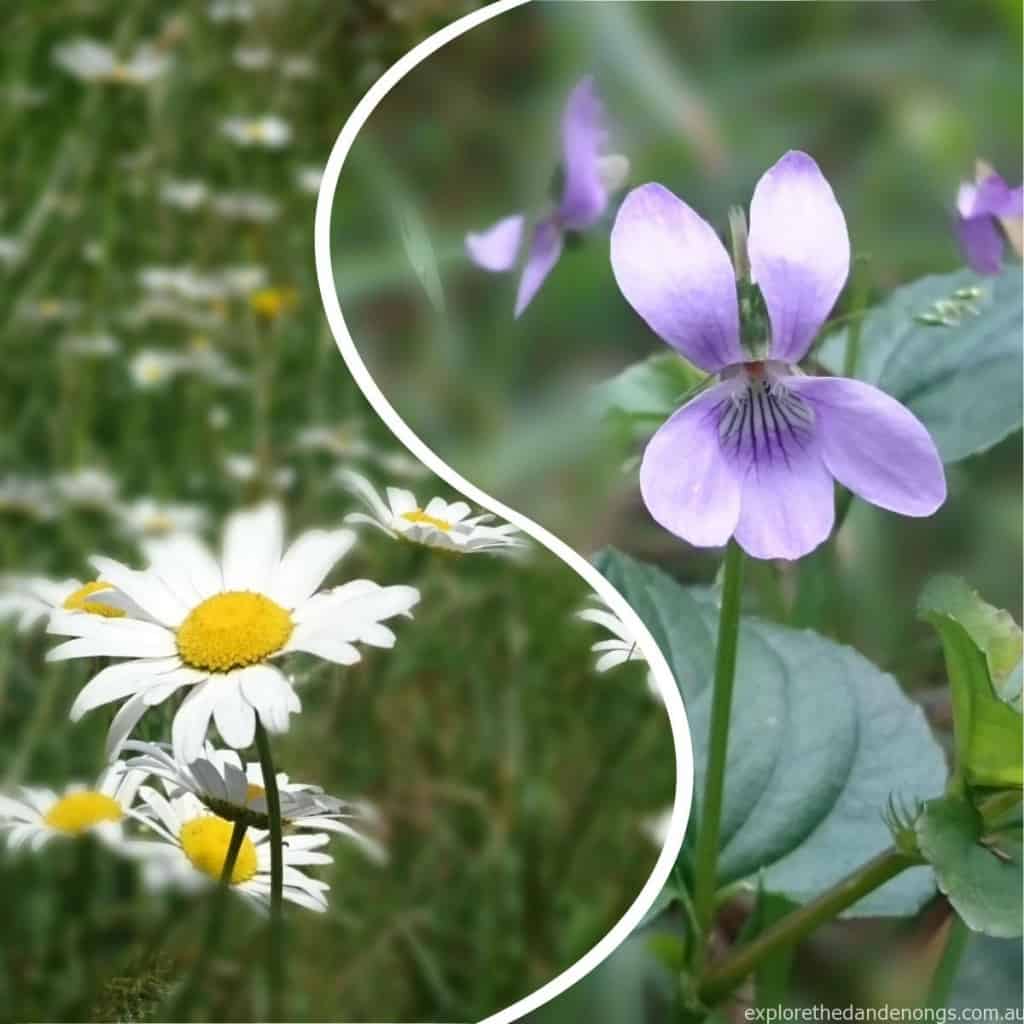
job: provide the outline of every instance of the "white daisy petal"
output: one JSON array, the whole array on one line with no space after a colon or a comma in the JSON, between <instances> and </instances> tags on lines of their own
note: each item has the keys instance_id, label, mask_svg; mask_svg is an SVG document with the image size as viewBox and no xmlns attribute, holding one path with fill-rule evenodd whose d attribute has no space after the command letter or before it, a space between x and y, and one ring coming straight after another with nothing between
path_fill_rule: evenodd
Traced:
<instances>
[{"instance_id":1,"label":"white daisy petal","mask_svg":"<svg viewBox=\"0 0 1024 1024\"><path fill-rule=\"evenodd\" d=\"M287 678L277 669L266 665L258 665L239 670L236 674L240 681L242 695L259 716L262 723L269 732L280 733L287 731L290 713L301 710L301 702Z\"/></svg>"},{"instance_id":2,"label":"white daisy petal","mask_svg":"<svg viewBox=\"0 0 1024 1024\"><path fill-rule=\"evenodd\" d=\"M288 650L305 652L341 665L352 665L361 661L361 654L357 648L328 630L318 630L306 629L300 634L297 629L289 645Z\"/></svg>"},{"instance_id":3,"label":"white daisy petal","mask_svg":"<svg viewBox=\"0 0 1024 1024\"><path fill-rule=\"evenodd\" d=\"M146 547L147 556L152 560L154 569L186 604L192 604L185 597L194 594L199 600L203 600L224 589L222 572L216 560L208 548L197 537L179 534L173 537L151 542Z\"/></svg>"},{"instance_id":4,"label":"white daisy petal","mask_svg":"<svg viewBox=\"0 0 1024 1024\"><path fill-rule=\"evenodd\" d=\"M224 691L217 698L213 711L214 719L220 735L229 746L243 748L250 746L253 742L255 730L255 715L253 709L242 696L240 681L236 672L226 678L217 680L216 684Z\"/></svg>"},{"instance_id":5,"label":"white daisy petal","mask_svg":"<svg viewBox=\"0 0 1024 1024\"><path fill-rule=\"evenodd\" d=\"M187 609L171 592L160 577L153 573L132 570L111 559L95 556L90 560L98 571L100 580L108 582L130 599L156 621L172 628L179 625L187 613Z\"/></svg>"},{"instance_id":6,"label":"white daisy petal","mask_svg":"<svg viewBox=\"0 0 1024 1024\"><path fill-rule=\"evenodd\" d=\"M111 629L98 632L92 635L68 641L49 651L47 655L47 661L58 661L72 658L97 656L108 657L169 658L176 656L177 650L172 633L160 627L141 623L134 623L138 630L127 631ZM117 620L101 620L108 623Z\"/></svg>"},{"instance_id":7,"label":"white daisy petal","mask_svg":"<svg viewBox=\"0 0 1024 1024\"><path fill-rule=\"evenodd\" d=\"M218 687L220 680L212 678L195 686L179 707L172 724L172 744L176 759L186 764L190 763L202 754L210 720L214 712L214 707L218 699Z\"/></svg>"},{"instance_id":8,"label":"white daisy petal","mask_svg":"<svg viewBox=\"0 0 1024 1024\"><path fill-rule=\"evenodd\" d=\"M280 562L284 530L283 515L280 506L271 501L256 508L237 513L229 518L226 525L222 561L223 585L227 591L253 591L266 593L271 579Z\"/></svg>"},{"instance_id":9,"label":"white daisy petal","mask_svg":"<svg viewBox=\"0 0 1024 1024\"><path fill-rule=\"evenodd\" d=\"M342 485L366 503L378 520L385 521L390 518L391 512L369 480L359 474L347 469L340 469L337 474L337 478ZM377 521L370 517L364 517L370 522Z\"/></svg>"},{"instance_id":10,"label":"white daisy petal","mask_svg":"<svg viewBox=\"0 0 1024 1024\"><path fill-rule=\"evenodd\" d=\"M313 530L301 535L289 548L282 559L268 590L269 596L286 608L294 608L309 597L320 585L336 563L348 552L355 540L355 534L345 529L332 531Z\"/></svg>"},{"instance_id":11,"label":"white daisy petal","mask_svg":"<svg viewBox=\"0 0 1024 1024\"><path fill-rule=\"evenodd\" d=\"M117 757L123 744L147 709L144 699L145 693L138 693L124 703L114 718L109 729L106 742L106 755L109 760Z\"/></svg>"},{"instance_id":12,"label":"white daisy petal","mask_svg":"<svg viewBox=\"0 0 1024 1024\"><path fill-rule=\"evenodd\" d=\"M393 516L402 516L404 513L416 511L417 507L416 499L412 492L406 489L401 489L389 486L386 490L388 501Z\"/></svg>"},{"instance_id":13,"label":"white daisy petal","mask_svg":"<svg viewBox=\"0 0 1024 1024\"><path fill-rule=\"evenodd\" d=\"M70 710L69 716L72 721L78 721L86 712L103 705L132 695L153 685L161 675L181 664L175 657L166 659L142 660L117 663L106 667L90 680L77 696Z\"/></svg>"}]
</instances>

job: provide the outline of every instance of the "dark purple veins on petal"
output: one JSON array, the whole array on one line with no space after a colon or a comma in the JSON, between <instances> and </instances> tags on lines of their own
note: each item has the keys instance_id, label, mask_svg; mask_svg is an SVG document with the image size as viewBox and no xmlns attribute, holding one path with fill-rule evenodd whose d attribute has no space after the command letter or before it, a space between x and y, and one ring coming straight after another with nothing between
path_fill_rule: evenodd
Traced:
<instances>
[{"instance_id":1,"label":"dark purple veins on petal","mask_svg":"<svg viewBox=\"0 0 1024 1024\"><path fill-rule=\"evenodd\" d=\"M755 379L717 405L712 414L718 417L718 434L723 451L745 470L756 469L762 463L772 464L778 459L788 466L793 450L805 450L813 435L814 413L805 402L776 382Z\"/></svg>"}]
</instances>

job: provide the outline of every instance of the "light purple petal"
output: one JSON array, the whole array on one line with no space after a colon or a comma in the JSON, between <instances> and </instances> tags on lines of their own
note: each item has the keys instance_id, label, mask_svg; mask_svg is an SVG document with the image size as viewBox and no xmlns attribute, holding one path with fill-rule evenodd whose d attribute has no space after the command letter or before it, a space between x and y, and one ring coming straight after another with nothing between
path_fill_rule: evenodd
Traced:
<instances>
[{"instance_id":1,"label":"light purple petal","mask_svg":"<svg viewBox=\"0 0 1024 1024\"><path fill-rule=\"evenodd\" d=\"M600 168L599 159L607 136L602 103L597 95L593 79L587 76L576 86L568 99L562 122L562 136L565 183L559 209L559 216L564 226L571 230L585 230L603 215L608 203L608 193Z\"/></svg>"},{"instance_id":2,"label":"light purple petal","mask_svg":"<svg viewBox=\"0 0 1024 1024\"><path fill-rule=\"evenodd\" d=\"M611 260L616 280L625 298L658 335L696 365L712 373L745 360L739 341L738 303L733 265L717 234L697 213L662 185L650 183L631 190L619 210L611 235Z\"/></svg>"},{"instance_id":3,"label":"light purple petal","mask_svg":"<svg viewBox=\"0 0 1024 1024\"><path fill-rule=\"evenodd\" d=\"M988 215L998 217L1024 217L1024 191L1021 187L1010 189L1000 175L992 173L975 186L962 187L958 204L958 211L966 218Z\"/></svg>"},{"instance_id":4,"label":"light purple petal","mask_svg":"<svg viewBox=\"0 0 1024 1024\"><path fill-rule=\"evenodd\" d=\"M466 251L472 262L483 269L493 272L504 272L514 268L522 242L525 217L519 213L504 218L492 226L479 233L467 233L465 240Z\"/></svg>"},{"instance_id":5,"label":"light purple petal","mask_svg":"<svg viewBox=\"0 0 1024 1024\"><path fill-rule=\"evenodd\" d=\"M754 280L761 289L772 326L771 358L794 364L803 357L835 303L848 277L850 257L850 246L845 219L832 190L814 160L804 152L790 151L760 178L751 201L748 251Z\"/></svg>"},{"instance_id":6,"label":"light purple petal","mask_svg":"<svg viewBox=\"0 0 1024 1024\"><path fill-rule=\"evenodd\" d=\"M750 464L742 483L741 510L735 534L736 542L754 558L795 560L809 553L828 538L834 522L834 488L832 478L823 461L820 446L813 437L802 446L790 445L786 447L787 458L763 459Z\"/></svg>"},{"instance_id":7,"label":"light purple petal","mask_svg":"<svg viewBox=\"0 0 1024 1024\"><path fill-rule=\"evenodd\" d=\"M855 380L829 377L813 378L788 378L787 386L802 397L816 412L816 434L821 442L825 464L838 481L865 500L886 509L908 516L928 516L935 512L946 498L946 484L942 463L931 436L917 418L898 401L874 387Z\"/></svg>"},{"instance_id":8,"label":"light purple petal","mask_svg":"<svg viewBox=\"0 0 1024 1024\"><path fill-rule=\"evenodd\" d=\"M709 389L677 411L656 433L645 450L640 475L643 499L652 517L669 531L697 546L719 546L724 544L735 530L740 511L740 487L737 477L721 450L718 427L722 404L730 401L731 385L723 384Z\"/></svg>"},{"instance_id":9,"label":"light purple petal","mask_svg":"<svg viewBox=\"0 0 1024 1024\"><path fill-rule=\"evenodd\" d=\"M970 268L979 274L994 275L1001 271L1004 241L996 221L993 217L986 215L965 218L957 213L954 226L964 258Z\"/></svg>"},{"instance_id":10,"label":"light purple petal","mask_svg":"<svg viewBox=\"0 0 1024 1024\"><path fill-rule=\"evenodd\" d=\"M540 222L535 228L528 256L519 285L514 314L517 319L533 299L548 275L557 263L562 251L563 239L562 231L552 219Z\"/></svg>"}]
</instances>

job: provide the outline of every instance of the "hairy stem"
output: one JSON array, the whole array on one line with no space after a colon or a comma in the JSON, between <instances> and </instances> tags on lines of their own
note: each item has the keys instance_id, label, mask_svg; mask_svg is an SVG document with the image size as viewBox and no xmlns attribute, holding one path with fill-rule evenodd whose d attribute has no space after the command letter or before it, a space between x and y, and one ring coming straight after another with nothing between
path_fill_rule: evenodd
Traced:
<instances>
[{"instance_id":1,"label":"hairy stem","mask_svg":"<svg viewBox=\"0 0 1024 1024\"><path fill-rule=\"evenodd\" d=\"M714 917L717 863L733 688L735 676L743 571L743 552L733 539L727 547L724 566L724 579L718 636L708 752L703 799L701 803L694 876L694 903L696 917L700 930L693 947L693 973L698 975L703 965L707 940Z\"/></svg>"},{"instance_id":2,"label":"hairy stem","mask_svg":"<svg viewBox=\"0 0 1024 1024\"><path fill-rule=\"evenodd\" d=\"M811 902L788 914L748 944L736 950L702 980L699 989L700 1000L708 1005L718 1002L730 993L768 957L778 950L792 945L903 871L921 861L892 847L866 863Z\"/></svg>"},{"instance_id":3,"label":"hairy stem","mask_svg":"<svg viewBox=\"0 0 1024 1024\"><path fill-rule=\"evenodd\" d=\"M220 880L212 897L205 930L192 972L169 1008L166 1020L187 1021L193 1004L206 979L210 964L219 946L232 874L247 830L246 823L236 822L233 828L221 873Z\"/></svg>"},{"instance_id":4,"label":"hairy stem","mask_svg":"<svg viewBox=\"0 0 1024 1024\"><path fill-rule=\"evenodd\" d=\"M283 912L283 858L282 825L278 786L268 736L258 714L256 720L256 740L266 796L270 832L271 860L270 929L268 960L268 982L270 994L270 1018L275 1021L284 1019L282 1014L285 973L285 944Z\"/></svg>"}]
</instances>

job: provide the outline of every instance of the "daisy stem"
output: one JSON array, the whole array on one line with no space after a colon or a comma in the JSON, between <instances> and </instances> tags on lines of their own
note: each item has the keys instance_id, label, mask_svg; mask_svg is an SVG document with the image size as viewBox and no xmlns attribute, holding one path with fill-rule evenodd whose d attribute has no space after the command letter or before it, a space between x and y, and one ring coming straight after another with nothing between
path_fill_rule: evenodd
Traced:
<instances>
[{"instance_id":1,"label":"daisy stem","mask_svg":"<svg viewBox=\"0 0 1024 1024\"><path fill-rule=\"evenodd\" d=\"M283 1020L282 1003L284 981L283 862L282 824L278 786L268 736L257 713L255 733L266 797L269 822L271 855L270 934L268 968L268 980L270 995L270 1020Z\"/></svg>"},{"instance_id":2,"label":"daisy stem","mask_svg":"<svg viewBox=\"0 0 1024 1024\"><path fill-rule=\"evenodd\" d=\"M193 971L168 1009L167 1020L188 1021L192 1005L204 982L212 959L219 945L223 925L230 882L248 826L243 822L236 822L233 827L219 881L210 905L210 912Z\"/></svg>"},{"instance_id":3,"label":"daisy stem","mask_svg":"<svg viewBox=\"0 0 1024 1024\"><path fill-rule=\"evenodd\" d=\"M701 803L694 875L694 903L696 919L700 930L693 943L693 973L698 976L704 964L706 947L714 916L717 862L732 699L735 675L744 562L742 549L732 539L726 550L721 608L720 612L708 751L703 799Z\"/></svg>"}]
</instances>

